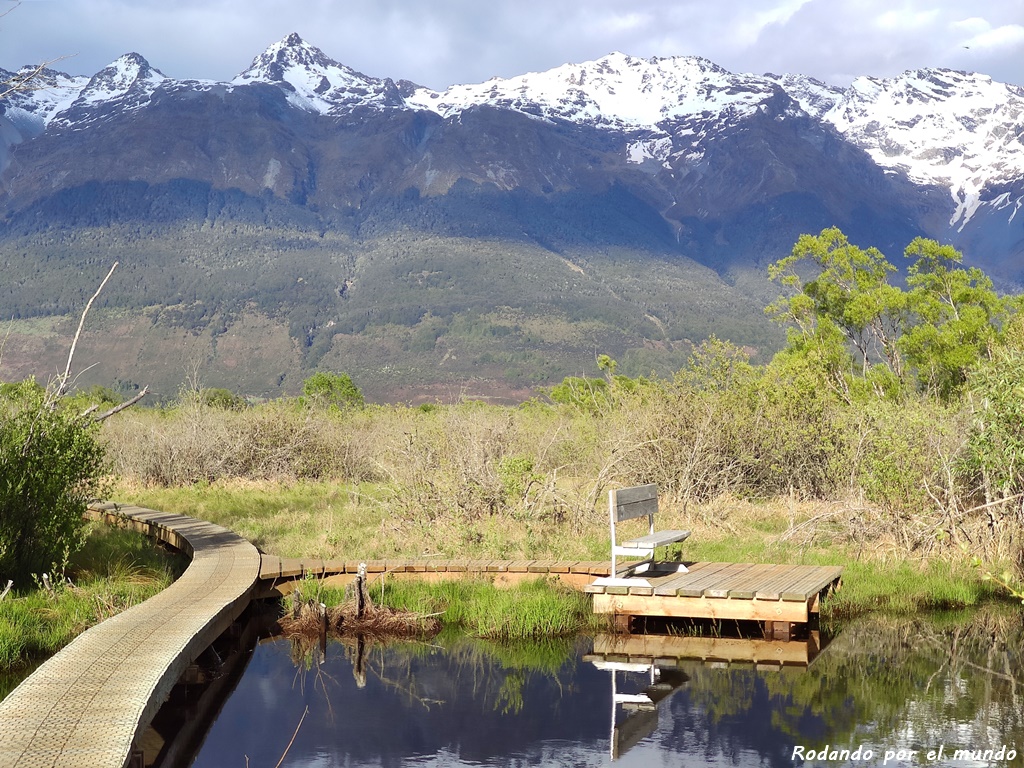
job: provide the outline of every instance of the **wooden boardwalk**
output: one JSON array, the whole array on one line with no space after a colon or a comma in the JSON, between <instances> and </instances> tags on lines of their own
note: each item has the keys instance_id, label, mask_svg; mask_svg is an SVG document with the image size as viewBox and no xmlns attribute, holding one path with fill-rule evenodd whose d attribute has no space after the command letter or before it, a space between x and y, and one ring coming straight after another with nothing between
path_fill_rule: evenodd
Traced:
<instances>
[{"instance_id":1,"label":"wooden boardwalk","mask_svg":"<svg viewBox=\"0 0 1024 768\"><path fill-rule=\"evenodd\" d=\"M186 517L135 507L121 507L114 514L112 504L94 509L94 516L148 532L191 554L192 562L183 576L160 594L90 629L40 667L0 703L0 768L121 768L131 760L143 733L184 669L247 607L260 570L260 554L248 541L219 526Z\"/></svg>"},{"instance_id":2,"label":"wooden boardwalk","mask_svg":"<svg viewBox=\"0 0 1024 768\"><path fill-rule=\"evenodd\" d=\"M436 580L488 577L500 585L546 576L550 576L569 586L582 590L596 578L609 575L609 561L500 560L445 559L439 558L397 558L385 560L323 560L307 558L282 558L263 554L257 596L274 597L290 593L307 577L313 577L332 585L343 585L353 581L361 565L365 563L367 575L372 581L381 578Z\"/></svg>"}]
</instances>

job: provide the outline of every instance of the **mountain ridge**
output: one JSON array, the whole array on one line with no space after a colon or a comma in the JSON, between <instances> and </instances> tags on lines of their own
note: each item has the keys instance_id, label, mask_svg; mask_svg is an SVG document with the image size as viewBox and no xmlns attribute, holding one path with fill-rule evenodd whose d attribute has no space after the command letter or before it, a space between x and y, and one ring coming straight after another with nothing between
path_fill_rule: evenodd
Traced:
<instances>
[{"instance_id":1,"label":"mountain ridge","mask_svg":"<svg viewBox=\"0 0 1024 768\"><path fill-rule=\"evenodd\" d=\"M924 69L887 79L860 78L844 90L801 75L736 75L701 57L638 58L617 52L591 62L438 91L357 72L293 34L272 45L230 81L175 80L137 54L127 54L89 79L46 70L46 89L12 95L0 104L0 259L9 283L0 293L0 313L22 319L74 311L107 255L119 254L129 286L108 296L108 308L140 313L135 320L206 334L210 364L219 366L232 329L276 323L294 343L290 370L312 370L323 361L344 362L376 380L380 393L412 385L395 373L404 355L423 377L485 377L496 387L532 385L579 369L595 348L618 356L634 374L678 364L692 344L724 327L756 354L769 355L781 338L776 329L764 329L765 265L787 253L800 234L838 225L858 244L878 246L892 258L918 235L951 242L1009 286L1024 282L1024 90L980 75ZM295 383L268 369L259 392ZM369 338L393 350L383 374ZM560 331L555 341L533 330L540 317Z\"/></svg>"},{"instance_id":2,"label":"mountain ridge","mask_svg":"<svg viewBox=\"0 0 1024 768\"><path fill-rule=\"evenodd\" d=\"M26 112L42 118L44 125L78 129L93 122L110 105L124 110L144 107L158 88L208 90L264 83L284 89L291 104L327 116L343 116L359 109L429 110L447 121L482 105L515 111L534 119L566 121L627 132L651 132L632 141L626 157L639 164L651 159L670 169L673 155L689 165L700 161L700 139L748 118L780 89L795 102L791 115L801 112L834 127L846 140L866 151L879 166L906 175L914 184L945 186L950 194L949 226L962 231L981 205L1010 209L1008 219L1024 204L1024 196L1009 192L986 196L986 187L1024 178L1024 143L1020 140L1024 118L1024 88L994 81L987 76L936 68L913 69L893 78L860 77L843 90L800 74L768 75L733 74L701 56L639 58L616 52L592 61L477 84L455 85L440 91L365 75L330 58L293 32L271 46L231 81L174 80L165 76L137 53L125 54L82 86L82 79L50 72L52 95L18 94L8 100L8 118ZM81 87L73 101L52 97ZM947 158L961 158L960 166L950 170ZM919 114L922 102L930 105L930 115Z\"/></svg>"}]
</instances>

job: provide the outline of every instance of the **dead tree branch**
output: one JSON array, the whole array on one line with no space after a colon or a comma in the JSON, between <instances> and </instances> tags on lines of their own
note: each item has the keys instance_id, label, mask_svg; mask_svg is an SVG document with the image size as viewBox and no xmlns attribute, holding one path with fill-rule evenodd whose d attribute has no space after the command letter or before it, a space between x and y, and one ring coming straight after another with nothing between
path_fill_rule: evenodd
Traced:
<instances>
[{"instance_id":1,"label":"dead tree branch","mask_svg":"<svg viewBox=\"0 0 1024 768\"><path fill-rule=\"evenodd\" d=\"M130 399L113 407L110 409L94 417L94 421L99 422L104 420L130 407L144 398L149 392L149 387L145 386L139 393Z\"/></svg>"},{"instance_id":2,"label":"dead tree branch","mask_svg":"<svg viewBox=\"0 0 1024 768\"><path fill-rule=\"evenodd\" d=\"M86 317L94 301L99 295L117 267L119 262L114 263L94 294L87 303L83 311L69 351L69 355L64 372L57 380L57 386L51 397L51 406L55 405L58 400L66 394L69 383L72 363L74 354L85 323Z\"/></svg>"}]
</instances>

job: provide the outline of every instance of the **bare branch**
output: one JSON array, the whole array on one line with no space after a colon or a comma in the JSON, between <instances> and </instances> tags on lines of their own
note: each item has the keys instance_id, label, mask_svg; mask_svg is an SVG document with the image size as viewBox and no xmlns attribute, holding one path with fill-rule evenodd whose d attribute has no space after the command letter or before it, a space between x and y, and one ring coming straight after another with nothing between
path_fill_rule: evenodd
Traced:
<instances>
[{"instance_id":1,"label":"bare branch","mask_svg":"<svg viewBox=\"0 0 1024 768\"><path fill-rule=\"evenodd\" d=\"M0 100L14 93L34 90L38 88L33 84L45 70L53 64L66 58L64 55L55 59L45 61L27 71L23 70L13 74L8 80L0 83ZM0 18L4 17L20 6L21 2L15 2L6 11L0 12Z\"/></svg>"},{"instance_id":2,"label":"bare branch","mask_svg":"<svg viewBox=\"0 0 1024 768\"><path fill-rule=\"evenodd\" d=\"M44 72L54 64L67 58L65 55L57 58L44 61L32 68L15 73L7 80L0 83L0 99L3 99L15 93L45 89L45 85L37 85L36 82Z\"/></svg>"},{"instance_id":3,"label":"bare branch","mask_svg":"<svg viewBox=\"0 0 1024 768\"><path fill-rule=\"evenodd\" d=\"M130 407L144 398L149 392L149 387L145 386L135 397L117 405L105 412L94 417L94 421L99 422L104 420L115 414L120 412Z\"/></svg>"},{"instance_id":4,"label":"bare branch","mask_svg":"<svg viewBox=\"0 0 1024 768\"><path fill-rule=\"evenodd\" d=\"M88 302L82 313L79 324L73 339L64 373L59 377L57 388L52 397L53 404L66 394L69 382L73 356L83 328L87 314L95 300L99 295L117 267L119 262L114 263L96 291Z\"/></svg>"}]
</instances>

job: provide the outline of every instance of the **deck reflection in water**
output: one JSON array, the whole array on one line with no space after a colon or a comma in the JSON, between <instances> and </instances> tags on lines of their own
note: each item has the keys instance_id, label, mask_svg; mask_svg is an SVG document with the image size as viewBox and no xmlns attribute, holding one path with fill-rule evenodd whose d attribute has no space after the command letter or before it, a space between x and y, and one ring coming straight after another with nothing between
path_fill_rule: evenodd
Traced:
<instances>
[{"instance_id":1,"label":"deck reflection in water","mask_svg":"<svg viewBox=\"0 0 1024 768\"><path fill-rule=\"evenodd\" d=\"M1022 744L1024 712L1020 616L1008 620L987 618L948 622L871 620L848 627L824 650L816 635L797 643L699 638L629 637L613 636L507 647L466 639L379 648L332 642L321 659L318 647L299 647L282 640L261 642L232 694L222 706L193 762L198 766L276 765L305 709L310 709L284 763L289 766L608 766L681 765L791 766L794 745L853 744L914 748L943 740L950 749ZM184 722L213 719L213 712L194 711Z\"/></svg>"},{"instance_id":2,"label":"deck reflection in water","mask_svg":"<svg viewBox=\"0 0 1024 768\"><path fill-rule=\"evenodd\" d=\"M812 630L804 640L786 642L746 638L605 634L595 637L593 652L584 656L584 660L611 674L611 721L609 743L611 759L617 760L643 740L653 735L659 725L659 713L669 698L691 679L683 668L698 663L720 668L754 665L758 670L805 669L821 651L820 633ZM625 677L638 674L644 687L639 692L624 692L618 682L620 673Z\"/></svg>"}]
</instances>

